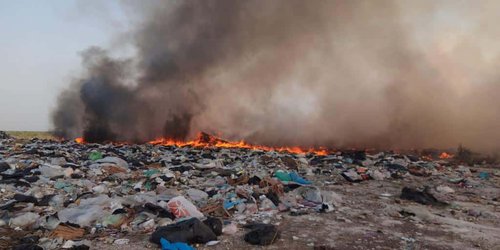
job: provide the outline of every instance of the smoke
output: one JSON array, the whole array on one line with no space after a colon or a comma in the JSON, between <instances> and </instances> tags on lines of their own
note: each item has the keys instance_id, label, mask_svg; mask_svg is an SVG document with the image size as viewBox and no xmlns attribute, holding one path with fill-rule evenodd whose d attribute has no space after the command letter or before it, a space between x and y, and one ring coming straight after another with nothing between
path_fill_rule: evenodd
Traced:
<instances>
[{"instance_id":1,"label":"smoke","mask_svg":"<svg viewBox=\"0 0 500 250\"><path fill-rule=\"evenodd\" d=\"M500 91L498 67L500 28L495 22L500 3L493 1L329 1L278 0L262 1L201 0L147 2L151 5L142 9L127 42L135 47L137 54L129 59L113 58L104 50L93 47L82 53L86 74L71 84L69 90L63 91L53 117L56 134L68 138L84 135L88 141L145 141L159 137L186 139L203 130L226 138L270 145L403 148L454 147L461 143L479 150L497 150L500 146L500 103L496 95ZM131 3L124 2L125 8L131 8Z\"/></svg>"}]
</instances>

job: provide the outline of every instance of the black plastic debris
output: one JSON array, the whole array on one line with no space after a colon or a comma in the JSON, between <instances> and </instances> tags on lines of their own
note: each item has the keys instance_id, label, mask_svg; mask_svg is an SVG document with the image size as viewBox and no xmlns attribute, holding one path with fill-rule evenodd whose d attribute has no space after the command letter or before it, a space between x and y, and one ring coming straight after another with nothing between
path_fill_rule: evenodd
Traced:
<instances>
[{"instance_id":1,"label":"black plastic debris","mask_svg":"<svg viewBox=\"0 0 500 250\"><path fill-rule=\"evenodd\" d=\"M71 248L69 249L72 250L89 250L90 248L89 246L85 245L77 245L79 246L74 246Z\"/></svg>"},{"instance_id":2,"label":"black plastic debris","mask_svg":"<svg viewBox=\"0 0 500 250\"><path fill-rule=\"evenodd\" d=\"M84 177L80 174L73 173L72 175L71 173L71 178L74 179L80 179Z\"/></svg>"},{"instance_id":3,"label":"black plastic debris","mask_svg":"<svg viewBox=\"0 0 500 250\"><path fill-rule=\"evenodd\" d=\"M400 210L402 211L399 211L399 214L404 217L408 217L412 216L413 217L417 215L415 213L404 210Z\"/></svg>"},{"instance_id":4,"label":"black plastic debris","mask_svg":"<svg viewBox=\"0 0 500 250\"><path fill-rule=\"evenodd\" d=\"M251 185L259 185L261 181L261 178L257 177L259 176L254 176L250 178L249 177L248 184Z\"/></svg>"},{"instance_id":5,"label":"black plastic debris","mask_svg":"<svg viewBox=\"0 0 500 250\"><path fill-rule=\"evenodd\" d=\"M35 205L40 206L49 206L49 203L51 200L55 195L45 195L45 196L40 199L40 201Z\"/></svg>"},{"instance_id":6,"label":"black plastic debris","mask_svg":"<svg viewBox=\"0 0 500 250\"><path fill-rule=\"evenodd\" d=\"M278 206L280 203L280 199L278 195L274 192L271 191L266 194L266 196L267 198L272 201L275 206Z\"/></svg>"},{"instance_id":7,"label":"black plastic debris","mask_svg":"<svg viewBox=\"0 0 500 250\"><path fill-rule=\"evenodd\" d=\"M43 250L43 248L35 244L20 244L15 246L11 249L14 250Z\"/></svg>"},{"instance_id":8,"label":"black plastic debris","mask_svg":"<svg viewBox=\"0 0 500 250\"><path fill-rule=\"evenodd\" d=\"M25 176L23 179L30 183L33 183L39 180L39 177L37 176Z\"/></svg>"},{"instance_id":9,"label":"black plastic debris","mask_svg":"<svg viewBox=\"0 0 500 250\"><path fill-rule=\"evenodd\" d=\"M397 164L390 163L385 165L386 169L392 172L396 172L397 171L402 172L406 172L408 171L407 168L401 165Z\"/></svg>"},{"instance_id":10,"label":"black plastic debris","mask_svg":"<svg viewBox=\"0 0 500 250\"><path fill-rule=\"evenodd\" d=\"M190 166L181 166L177 167L173 167L169 169L172 171L178 171L182 173L183 172L194 170L194 167Z\"/></svg>"},{"instance_id":11,"label":"black plastic debris","mask_svg":"<svg viewBox=\"0 0 500 250\"><path fill-rule=\"evenodd\" d=\"M31 187L30 183L27 182L14 179L2 179L1 181L0 179L0 184L11 184L15 186L16 187L26 187L30 188Z\"/></svg>"},{"instance_id":12,"label":"black plastic debris","mask_svg":"<svg viewBox=\"0 0 500 250\"><path fill-rule=\"evenodd\" d=\"M157 215L161 218L169 218L173 220L175 219L175 215L166 209L160 206L150 203L146 203L144 206L145 209L152 212Z\"/></svg>"},{"instance_id":13,"label":"black plastic debris","mask_svg":"<svg viewBox=\"0 0 500 250\"><path fill-rule=\"evenodd\" d=\"M218 190L214 189L212 190L210 190L205 193L207 193L209 197L213 197L214 195L218 194Z\"/></svg>"},{"instance_id":14,"label":"black plastic debris","mask_svg":"<svg viewBox=\"0 0 500 250\"><path fill-rule=\"evenodd\" d=\"M35 204L39 202L38 201L35 197L31 196L29 196L21 194L15 194L13 198L18 202L22 202L33 203Z\"/></svg>"},{"instance_id":15,"label":"black plastic debris","mask_svg":"<svg viewBox=\"0 0 500 250\"><path fill-rule=\"evenodd\" d=\"M291 217L292 216L300 216L309 214L310 213L304 210L294 210L289 213Z\"/></svg>"},{"instance_id":16,"label":"black plastic debris","mask_svg":"<svg viewBox=\"0 0 500 250\"><path fill-rule=\"evenodd\" d=\"M439 201L428 191L428 187L424 187L424 191L419 191L415 189L406 187L402 188L402 193L400 197L402 199L414 201L421 204L426 205L443 206L447 205L447 203Z\"/></svg>"},{"instance_id":17,"label":"black plastic debris","mask_svg":"<svg viewBox=\"0 0 500 250\"><path fill-rule=\"evenodd\" d=\"M325 213L333 210L332 205L328 204L324 204L326 203L322 204L320 208L317 210L321 213Z\"/></svg>"},{"instance_id":18,"label":"black plastic debris","mask_svg":"<svg viewBox=\"0 0 500 250\"><path fill-rule=\"evenodd\" d=\"M9 210L13 209L17 202L16 201L12 201L7 203L6 204L0 205L0 210L4 210L11 211Z\"/></svg>"},{"instance_id":19,"label":"black plastic debris","mask_svg":"<svg viewBox=\"0 0 500 250\"><path fill-rule=\"evenodd\" d=\"M208 217L207 219L203 221L205 225L206 225L213 231L216 236L218 236L222 235L223 224L222 220L219 219L214 217Z\"/></svg>"},{"instance_id":20,"label":"black plastic debris","mask_svg":"<svg viewBox=\"0 0 500 250\"><path fill-rule=\"evenodd\" d=\"M21 239L20 238L20 243L25 244L34 244L38 243L38 242L40 238L39 236L27 236L25 237Z\"/></svg>"},{"instance_id":21,"label":"black plastic debris","mask_svg":"<svg viewBox=\"0 0 500 250\"><path fill-rule=\"evenodd\" d=\"M198 243L203 244L208 243L206 242L217 240L217 236L212 230L212 229L198 219L197 218L193 218L188 220L182 221L175 224L159 227L156 230L151 236L150 241L159 245L161 238L164 238L171 242L182 242L190 244L194 244Z\"/></svg>"},{"instance_id":22,"label":"black plastic debris","mask_svg":"<svg viewBox=\"0 0 500 250\"><path fill-rule=\"evenodd\" d=\"M352 151L348 151L342 152L342 156L345 157L350 158L355 162L353 163L359 164L363 161L366 160L366 152L364 151L358 150L354 150Z\"/></svg>"},{"instance_id":23,"label":"black plastic debris","mask_svg":"<svg viewBox=\"0 0 500 250\"><path fill-rule=\"evenodd\" d=\"M121 214L127 214L127 210L123 209L125 208L120 208L115 210L114 210L112 214L114 215Z\"/></svg>"},{"instance_id":24,"label":"black plastic debris","mask_svg":"<svg viewBox=\"0 0 500 250\"><path fill-rule=\"evenodd\" d=\"M0 173L5 171L9 169L10 169L10 165L8 163L1 161L0 162Z\"/></svg>"},{"instance_id":25,"label":"black plastic debris","mask_svg":"<svg viewBox=\"0 0 500 250\"><path fill-rule=\"evenodd\" d=\"M251 230L251 231L247 233L244 237L244 240L249 243L253 245L264 245L262 246L274 244L273 243L280 237L280 232L277 228L276 226L269 224L262 224L258 223L260 224L250 224L245 226L245 228L247 228Z\"/></svg>"}]
</instances>

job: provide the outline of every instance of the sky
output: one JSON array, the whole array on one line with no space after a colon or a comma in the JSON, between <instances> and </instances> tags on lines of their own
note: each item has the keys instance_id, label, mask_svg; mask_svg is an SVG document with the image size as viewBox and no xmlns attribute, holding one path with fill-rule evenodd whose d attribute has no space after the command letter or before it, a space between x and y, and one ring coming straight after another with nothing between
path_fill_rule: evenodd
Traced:
<instances>
[{"instance_id":1,"label":"sky","mask_svg":"<svg viewBox=\"0 0 500 250\"><path fill-rule=\"evenodd\" d=\"M329 30L317 40L321 46L309 46L309 29L297 30L304 33L304 39L273 48L275 43L259 44L273 39L250 39L248 50L252 57L240 56L239 50L228 64L210 65L214 71L206 71L207 83L213 83L214 95L206 95L204 86L197 89L206 100L203 116L194 122L193 131L214 131L235 139L246 138L260 129L262 138L273 140L277 137L289 138L291 129L303 131L302 138L314 140L317 136L335 141L349 141L361 131L369 137L394 130L391 124L413 124L417 120L413 133L406 133L410 141L428 134L426 143L439 146L435 141L455 145L460 144L498 148L500 107L497 97L500 61L500 28L497 24L500 2L493 0L474 1L460 0L424 1L396 0L397 6L387 12L385 6L359 0L359 9L353 12L364 17L341 15L330 20L336 22L348 18L346 25L326 25ZM136 58L156 58L156 48L163 49L168 45L185 44L170 36L165 40L167 32L149 33L141 37L140 27L149 25L161 31L164 25L156 26L158 22L155 10L162 12L169 9L156 8L165 4L166 0L0 0L0 130L21 130L44 131L51 129L51 113L56 106L58 95L78 78L82 76L81 53L94 45L111 51L111 59L123 52L128 56L135 54L133 43L146 43L146 54ZM281 51L310 53L288 64L294 74L283 74L283 81L273 69L274 63L280 68L289 61L281 61ZM377 21L379 13L397 14L380 20L382 30L377 22L366 22L367 16ZM384 92L378 90L390 83L400 92ZM269 88L262 79L276 86L273 98L269 98ZM329 137L312 126L329 126ZM164 91L150 91L154 94L171 94L167 80ZM180 39L191 36L190 32L183 33L183 26L179 26ZM221 81L227 81L226 87L233 92L218 89ZM241 91L256 84L262 87L256 91ZM159 115L159 130L163 130L165 119ZM279 12L285 15L284 20L293 22L295 17ZM255 37L264 36L269 28L265 27ZM393 99L405 104L404 108L392 104ZM310 107L319 105L319 97L323 102L323 109ZM328 112L306 116L313 110ZM368 35L378 38L378 44L370 40ZM174 105L151 105L157 107L178 107ZM196 27L203 22L186 22ZM374 118L378 118L378 130L374 124ZM283 29L284 34L296 30ZM305 90L312 90L304 99ZM267 49L273 53L258 53ZM406 58L406 64L396 64ZM179 47L189 49L189 38L186 46ZM253 15L260 16L261 12L255 11ZM365 69L369 74L358 74ZM175 99L155 98L160 101ZM259 100L260 105L254 105L254 100ZM397 112L392 113L392 107L397 107ZM346 113L346 107L355 109ZM321 24L310 28L323 28ZM251 27L254 23L242 23Z\"/></svg>"},{"instance_id":2,"label":"sky","mask_svg":"<svg viewBox=\"0 0 500 250\"><path fill-rule=\"evenodd\" d=\"M117 1L77 0L0 0L0 130L43 131L51 129L50 114L56 103L57 97L61 91L70 84L72 77L77 76L81 69L81 61L80 52L91 46L100 46L106 48L112 46L115 34L127 28L123 21L123 12Z\"/></svg>"}]
</instances>

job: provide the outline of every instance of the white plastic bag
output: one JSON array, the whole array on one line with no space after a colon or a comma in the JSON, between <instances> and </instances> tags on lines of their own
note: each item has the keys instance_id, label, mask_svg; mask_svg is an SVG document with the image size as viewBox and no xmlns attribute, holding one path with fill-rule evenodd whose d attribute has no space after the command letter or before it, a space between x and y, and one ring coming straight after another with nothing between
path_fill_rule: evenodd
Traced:
<instances>
[{"instance_id":1,"label":"white plastic bag","mask_svg":"<svg viewBox=\"0 0 500 250\"><path fill-rule=\"evenodd\" d=\"M197 209L195 205L194 205L184 197L182 196L179 196L172 198L167 204L168 209L178 218L192 217L201 218L205 216Z\"/></svg>"}]
</instances>

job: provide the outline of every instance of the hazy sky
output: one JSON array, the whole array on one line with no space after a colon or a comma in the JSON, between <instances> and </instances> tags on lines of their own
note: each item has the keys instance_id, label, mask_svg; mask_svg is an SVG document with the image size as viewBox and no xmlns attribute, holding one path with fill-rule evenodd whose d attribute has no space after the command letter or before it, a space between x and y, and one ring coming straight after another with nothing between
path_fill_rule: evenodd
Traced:
<instances>
[{"instance_id":1,"label":"hazy sky","mask_svg":"<svg viewBox=\"0 0 500 250\"><path fill-rule=\"evenodd\" d=\"M80 52L90 46L95 45L106 47L111 46L114 34L126 28L123 24L123 13L116 1L40 0L0 0L0 130L48 130L50 126L50 113L55 105L57 97L61 90L70 83L72 77L77 76L81 69L80 64Z\"/></svg>"}]
</instances>

